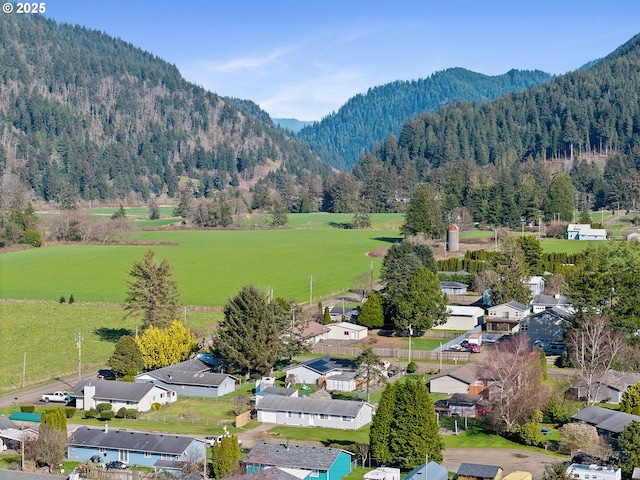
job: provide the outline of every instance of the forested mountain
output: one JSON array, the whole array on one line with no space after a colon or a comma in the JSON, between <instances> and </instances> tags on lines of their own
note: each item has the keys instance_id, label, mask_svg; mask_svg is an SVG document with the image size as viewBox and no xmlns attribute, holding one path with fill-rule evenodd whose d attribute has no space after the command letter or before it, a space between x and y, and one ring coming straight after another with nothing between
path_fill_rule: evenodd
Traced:
<instances>
[{"instance_id":1,"label":"forested mountain","mask_svg":"<svg viewBox=\"0 0 640 480\"><path fill-rule=\"evenodd\" d=\"M475 101L479 103L499 97L508 92L520 90L546 82L553 78L549 74L539 71L526 71L512 70L505 74L497 76L489 76L473 72L462 68L451 68L434 74L425 79L409 81L398 81L368 89L367 93L354 96L336 112L301 130L297 136L305 141L326 161L335 167L348 170L352 168L361 153L371 150L376 143L385 139L391 132L398 136L404 122L424 112L434 112L446 104L457 101Z\"/></svg>"},{"instance_id":2,"label":"forested mountain","mask_svg":"<svg viewBox=\"0 0 640 480\"><path fill-rule=\"evenodd\" d=\"M475 102L461 102L444 107L438 113L424 114L404 124L398 139L393 134L377 145L372 153L361 156L353 170L353 178L366 186L365 198L374 211L394 210L417 184L425 181L433 186L445 213L460 207L468 208L476 221L519 226L521 215L531 222L542 213L548 220L559 213L559 197L569 197L579 209L612 207L629 208L638 207L640 195L640 34L591 67L558 77L548 83L511 94L481 105ZM570 182L566 183L566 172L570 175Z\"/></svg>"},{"instance_id":3,"label":"forested mountain","mask_svg":"<svg viewBox=\"0 0 640 480\"><path fill-rule=\"evenodd\" d=\"M313 124L315 122L309 121L303 121L292 118L274 118L273 121L281 127L296 133L303 129L305 127Z\"/></svg>"},{"instance_id":4,"label":"forested mountain","mask_svg":"<svg viewBox=\"0 0 640 480\"><path fill-rule=\"evenodd\" d=\"M261 172L283 167L295 177L323 177L330 169L300 141L291 138L252 102L222 98L184 80L176 67L123 41L83 27L60 24L37 15L3 15L0 19L0 63L2 67L0 86L0 172L4 185L24 183L40 198L49 201L62 201L66 198L82 198L86 200L145 199L152 193L173 195L178 188L180 177L187 178L196 195L208 196L219 190L251 180L258 166L265 165Z\"/></svg>"}]
</instances>

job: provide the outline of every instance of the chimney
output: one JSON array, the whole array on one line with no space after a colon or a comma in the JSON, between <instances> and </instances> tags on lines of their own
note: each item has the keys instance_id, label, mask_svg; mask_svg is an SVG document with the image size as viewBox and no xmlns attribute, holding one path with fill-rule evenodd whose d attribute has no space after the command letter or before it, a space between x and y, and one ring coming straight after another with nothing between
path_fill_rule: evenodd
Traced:
<instances>
[{"instance_id":1,"label":"chimney","mask_svg":"<svg viewBox=\"0 0 640 480\"><path fill-rule=\"evenodd\" d=\"M96 387L90 383L85 385L83 393L83 406L84 410L89 410L96 407L94 398Z\"/></svg>"},{"instance_id":2,"label":"chimney","mask_svg":"<svg viewBox=\"0 0 640 480\"><path fill-rule=\"evenodd\" d=\"M108 421L105 421L105 425L104 432L107 433L108 433Z\"/></svg>"}]
</instances>

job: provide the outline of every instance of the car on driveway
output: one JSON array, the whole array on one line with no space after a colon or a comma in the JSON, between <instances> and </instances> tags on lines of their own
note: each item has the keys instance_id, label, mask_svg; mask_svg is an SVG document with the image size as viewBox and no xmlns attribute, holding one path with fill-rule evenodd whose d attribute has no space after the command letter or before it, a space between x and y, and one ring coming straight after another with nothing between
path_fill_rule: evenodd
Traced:
<instances>
[{"instance_id":1,"label":"car on driveway","mask_svg":"<svg viewBox=\"0 0 640 480\"><path fill-rule=\"evenodd\" d=\"M469 347L470 354L471 353L481 353L481 349L479 345L474 344L470 344Z\"/></svg>"}]
</instances>

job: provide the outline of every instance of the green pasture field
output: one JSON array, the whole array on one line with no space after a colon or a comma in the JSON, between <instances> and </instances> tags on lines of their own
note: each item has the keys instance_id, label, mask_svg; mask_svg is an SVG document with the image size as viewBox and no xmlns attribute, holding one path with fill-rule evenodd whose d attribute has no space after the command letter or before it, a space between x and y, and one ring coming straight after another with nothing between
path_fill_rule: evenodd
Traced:
<instances>
[{"instance_id":1,"label":"green pasture field","mask_svg":"<svg viewBox=\"0 0 640 480\"><path fill-rule=\"evenodd\" d=\"M554 239L542 239L540 243L544 252L550 253L551 252L565 252L569 254L580 253L586 250L591 245L596 246L602 243L601 241L582 241L576 240Z\"/></svg>"},{"instance_id":2,"label":"green pasture field","mask_svg":"<svg viewBox=\"0 0 640 480\"><path fill-rule=\"evenodd\" d=\"M136 239L151 242L173 242L174 246L110 245L73 245L37 248L0 255L0 298L56 300L73 292L76 301L122 303L126 295L128 274L134 261L141 259L148 249L152 248L159 259L166 258L174 268L174 275L179 287L182 305L221 306L245 284L254 284L261 288L272 287L274 295L295 299L300 302L308 301L311 275L314 301L349 288L354 277L369 270L372 261L376 271L382 260L369 257L365 254L377 247L389 245L399 238L397 231L375 230L313 229L258 230L141 231Z\"/></svg>"},{"instance_id":3,"label":"green pasture field","mask_svg":"<svg viewBox=\"0 0 640 480\"><path fill-rule=\"evenodd\" d=\"M78 371L78 351L76 347L76 335L82 333L82 362L83 370L102 368L113 351L116 342L121 335L134 333L139 321L132 318L125 319L121 306L103 305L62 304L50 302L24 302L2 301L0 305L0 317L2 321L2 335L4 348L0 349L0 392L15 389L21 386L25 351L26 353L25 386L41 383L59 376L71 376ZM182 319L186 319L186 325L200 338L206 336L210 328L222 319L222 311L200 310L188 310L182 313Z\"/></svg>"}]
</instances>

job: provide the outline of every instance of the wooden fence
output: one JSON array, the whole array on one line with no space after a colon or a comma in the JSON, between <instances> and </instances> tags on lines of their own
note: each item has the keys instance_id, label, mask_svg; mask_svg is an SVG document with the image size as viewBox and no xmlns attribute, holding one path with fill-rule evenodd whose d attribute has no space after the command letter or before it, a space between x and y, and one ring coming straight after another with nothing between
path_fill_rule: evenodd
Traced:
<instances>
[{"instance_id":1,"label":"wooden fence","mask_svg":"<svg viewBox=\"0 0 640 480\"><path fill-rule=\"evenodd\" d=\"M107 470L97 465L89 464L84 464L78 467L78 473L80 474L80 478L85 478L101 480L146 480L157 479L158 475L153 472L134 470Z\"/></svg>"},{"instance_id":2,"label":"wooden fence","mask_svg":"<svg viewBox=\"0 0 640 480\"><path fill-rule=\"evenodd\" d=\"M411 359L416 360L421 360L438 361L441 359L445 361L468 362L470 353L466 352L457 352L449 351L437 352L421 350L411 350ZM328 345L320 343L313 344L312 352L315 354L338 356L343 356L356 357L362 352L360 347ZM409 359L409 350L405 349L389 348L373 347L373 351L380 357L384 358L405 359Z\"/></svg>"}]
</instances>

